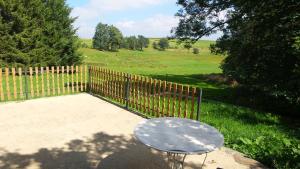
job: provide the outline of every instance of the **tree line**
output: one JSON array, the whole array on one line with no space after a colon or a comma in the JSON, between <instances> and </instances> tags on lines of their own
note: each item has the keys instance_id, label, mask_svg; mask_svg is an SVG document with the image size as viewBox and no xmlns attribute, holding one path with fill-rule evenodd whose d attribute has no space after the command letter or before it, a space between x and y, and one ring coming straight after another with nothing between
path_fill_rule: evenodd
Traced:
<instances>
[{"instance_id":1,"label":"tree line","mask_svg":"<svg viewBox=\"0 0 300 169\"><path fill-rule=\"evenodd\" d=\"M149 39L141 35L136 36L138 37L134 36L125 37L122 39L121 48L133 50L138 50L142 51L144 48L148 48L150 41Z\"/></svg>"},{"instance_id":2,"label":"tree line","mask_svg":"<svg viewBox=\"0 0 300 169\"><path fill-rule=\"evenodd\" d=\"M118 51L118 49L122 48L132 50L138 50L142 51L143 49L148 47L150 42L149 39L141 35L135 36L123 37L122 32L117 28L115 26L101 23L100 23L96 26L96 30L95 33L93 37L93 48L100 50L113 51Z\"/></svg>"},{"instance_id":3,"label":"tree line","mask_svg":"<svg viewBox=\"0 0 300 169\"><path fill-rule=\"evenodd\" d=\"M67 6L64 0L32 0L28 1L6 0L0 0L0 66L45 66L66 65L79 64L82 59L81 55L76 51L79 47L79 41L77 36L75 35L76 31L72 25L76 19L71 17L70 18L71 8Z\"/></svg>"},{"instance_id":4,"label":"tree line","mask_svg":"<svg viewBox=\"0 0 300 169\"><path fill-rule=\"evenodd\" d=\"M136 50L143 51L144 48L148 48L150 43L150 42L149 38L147 38L141 35L135 36L124 37L122 33L118 28L113 25L104 24L100 22L100 23L97 24L94 36L93 35L92 47L95 49L106 51L113 51L115 52L122 48L125 49L132 50ZM152 44L152 47L157 50L163 51L169 48L170 47L169 40L168 38L161 38L156 42L155 40ZM193 47L191 43L186 43L183 47L189 50ZM199 49L197 48L193 48L193 53L195 54L199 54ZM87 47L87 45L83 43L82 47Z\"/></svg>"}]
</instances>

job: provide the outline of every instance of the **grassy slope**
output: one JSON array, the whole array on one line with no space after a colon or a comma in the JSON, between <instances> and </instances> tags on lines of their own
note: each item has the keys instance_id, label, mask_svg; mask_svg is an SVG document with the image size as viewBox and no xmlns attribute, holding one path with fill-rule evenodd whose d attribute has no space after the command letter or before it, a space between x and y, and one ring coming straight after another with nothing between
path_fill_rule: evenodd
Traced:
<instances>
[{"instance_id":1,"label":"grassy slope","mask_svg":"<svg viewBox=\"0 0 300 169\"><path fill-rule=\"evenodd\" d=\"M159 51L149 48L142 52L138 51L121 50L118 52L103 52L88 48L84 48L80 49L84 56L84 63L90 63L97 64L101 66L120 71L150 76L156 78L188 84L204 88L204 94L223 95L219 92L228 92L231 90L221 90L227 86L218 85L204 81L199 78L202 74L221 73L219 66L224 58L223 56L217 56L210 53L208 47L213 41L200 41L194 46L200 48L200 55L195 55L179 46L178 49L171 49L164 51ZM297 135L296 132L298 131L290 129L283 124L278 116L260 112L250 109L220 102L204 99L202 110L202 120L218 128L224 135L226 145L245 153L252 157L264 162L266 164L283 168L283 165L296 159L284 159L282 152L290 148L282 140L286 140L299 143L299 131ZM91 47L91 40L82 40ZM268 147L273 144L277 145L271 153L272 147ZM176 43L171 41L171 47L175 48ZM293 150L288 150L288 155L293 154ZM158 39L151 39L152 42ZM299 155L294 158L300 158Z\"/></svg>"},{"instance_id":2,"label":"grassy slope","mask_svg":"<svg viewBox=\"0 0 300 169\"><path fill-rule=\"evenodd\" d=\"M191 50L190 52L184 49L169 49L166 51L159 51L152 48L148 48L143 51L133 51L121 49L119 52L107 52L99 51L92 49L88 48L84 48L80 49L84 56L84 62L91 64L97 64L109 68L120 71L150 76L162 79L166 78L166 74L170 78L174 78L176 76L183 76L187 77L193 75L215 73L219 73L222 71L219 67L220 63L224 58L221 56L212 55L207 47L213 41L204 41L197 44L201 51L199 55L194 55ZM209 84L198 81L195 77L193 85L205 87L214 87ZM90 47L91 44L91 40L84 40ZM177 44L171 43L172 48ZM191 82L188 79L186 83ZM184 83L180 80L179 82Z\"/></svg>"}]
</instances>

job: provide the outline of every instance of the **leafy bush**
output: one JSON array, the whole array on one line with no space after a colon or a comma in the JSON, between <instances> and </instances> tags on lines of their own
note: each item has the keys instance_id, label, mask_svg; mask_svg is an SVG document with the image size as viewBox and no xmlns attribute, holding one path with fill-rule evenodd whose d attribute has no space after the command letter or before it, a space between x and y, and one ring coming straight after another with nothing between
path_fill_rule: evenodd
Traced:
<instances>
[{"instance_id":1,"label":"leafy bush","mask_svg":"<svg viewBox=\"0 0 300 169\"><path fill-rule=\"evenodd\" d=\"M188 42L187 42L185 43L184 43L183 47L189 51L192 47L192 44Z\"/></svg>"},{"instance_id":2,"label":"leafy bush","mask_svg":"<svg viewBox=\"0 0 300 169\"><path fill-rule=\"evenodd\" d=\"M292 168L300 168L300 145L297 141L282 137L273 135L268 137L264 136L260 136L255 139L243 138L238 138L237 144L234 144L233 147L238 150L247 154L251 157L263 162L268 165L277 168L281 168L285 169Z\"/></svg>"},{"instance_id":3,"label":"leafy bush","mask_svg":"<svg viewBox=\"0 0 300 169\"><path fill-rule=\"evenodd\" d=\"M89 47L86 43L82 43L81 46L83 48L89 48Z\"/></svg>"},{"instance_id":4,"label":"leafy bush","mask_svg":"<svg viewBox=\"0 0 300 169\"><path fill-rule=\"evenodd\" d=\"M147 38L141 35L136 36L138 37L134 36L124 37L122 40L120 47L123 48L131 50L136 50L143 51L144 48L148 48L149 46L150 41L149 38Z\"/></svg>"},{"instance_id":5,"label":"leafy bush","mask_svg":"<svg viewBox=\"0 0 300 169\"><path fill-rule=\"evenodd\" d=\"M201 51L197 48L193 48L193 53L195 54L199 54L200 52Z\"/></svg>"},{"instance_id":6,"label":"leafy bush","mask_svg":"<svg viewBox=\"0 0 300 169\"><path fill-rule=\"evenodd\" d=\"M159 48L161 49L159 50L164 50L168 48L169 48L169 42L167 38L161 38L158 43Z\"/></svg>"},{"instance_id":7,"label":"leafy bush","mask_svg":"<svg viewBox=\"0 0 300 169\"><path fill-rule=\"evenodd\" d=\"M215 127L224 135L225 146L236 150L243 153L249 157L257 160L271 168L283 169L292 168L299 168L300 154L300 144L299 140L300 136L299 128L296 126L288 126L279 116L264 112L260 112L245 108L204 99L203 102L201 112L202 121Z\"/></svg>"},{"instance_id":8,"label":"leafy bush","mask_svg":"<svg viewBox=\"0 0 300 169\"><path fill-rule=\"evenodd\" d=\"M158 49L158 44L155 42L154 41L152 45L154 49Z\"/></svg>"}]
</instances>

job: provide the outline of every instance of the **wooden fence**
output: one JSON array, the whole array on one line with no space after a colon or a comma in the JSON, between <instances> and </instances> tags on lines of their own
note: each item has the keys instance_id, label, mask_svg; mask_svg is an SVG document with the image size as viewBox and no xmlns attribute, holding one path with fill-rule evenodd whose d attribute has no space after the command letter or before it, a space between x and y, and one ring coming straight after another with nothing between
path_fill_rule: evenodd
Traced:
<instances>
[{"instance_id":1,"label":"wooden fence","mask_svg":"<svg viewBox=\"0 0 300 169\"><path fill-rule=\"evenodd\" d=\"M180 117L194 119L199 119L202 90L185 85L163 81L142 76L135 75L114 71L99 67L93 66L89 67L90 80L90 92L123 105L128 109L132 109L148 116L157 117Z\"/></svg>"},{"instance_id":2,"label":"wooden fence","mask_svg":"<svg viewBox=\"0 0 300 169\"><path fill-rule=\"evenodd\" d=\"M0 68L0 101L22 100L40 97L52 96L69 94L74 93L83 92L87 90L88 70L87 66L59 66L55 67L49 67L9 68Z\"/></svg>"},{"instance_id":3,"label":"wooden fence","mask_svg":"<svg viewBox=\"0 0 300 169\"><path fill-rule=\"evenodd\" d=\"M129 110L133 110L148 116L155 117L161 117L165 116L172 117L180 117L194 119L199 119L200 107L202 91L199 89L185 85L154 79L147 77L109 70L104 68L93 66L59 66L55 67L4 68L0 68L0 101L24 100L41 97L54 96L63 95L88 91L89 92L124 106Z\"/></svg>"}]
</instances>

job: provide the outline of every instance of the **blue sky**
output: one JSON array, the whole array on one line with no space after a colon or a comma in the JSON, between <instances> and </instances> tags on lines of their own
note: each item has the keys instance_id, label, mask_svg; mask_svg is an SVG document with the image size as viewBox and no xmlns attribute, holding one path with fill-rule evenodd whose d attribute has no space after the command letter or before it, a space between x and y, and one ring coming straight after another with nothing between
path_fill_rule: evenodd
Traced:
<instances>
[{"instance_id":1,"label":"blue sky","mask_svg":"<svg viewBox=\"0 0 300 169\"><path fill-rule=\"evenodd\" d=\"M74 24L75 27L78 28L78 32L79 37L84 38L92 38L95 30L95 26L100 22L114 25L120 29L125 36L136 35L140 34L149 37L165 37L170 35L170 30L177 25L178 19L174 15L178 10L179 8L176 4L176 0L67 0L67 3L73 8L71 16L78 18ZM205 37L202 39L210 39L215 40L221 34L217 34L209 37Z\"/></svg>"}]
</instances>

